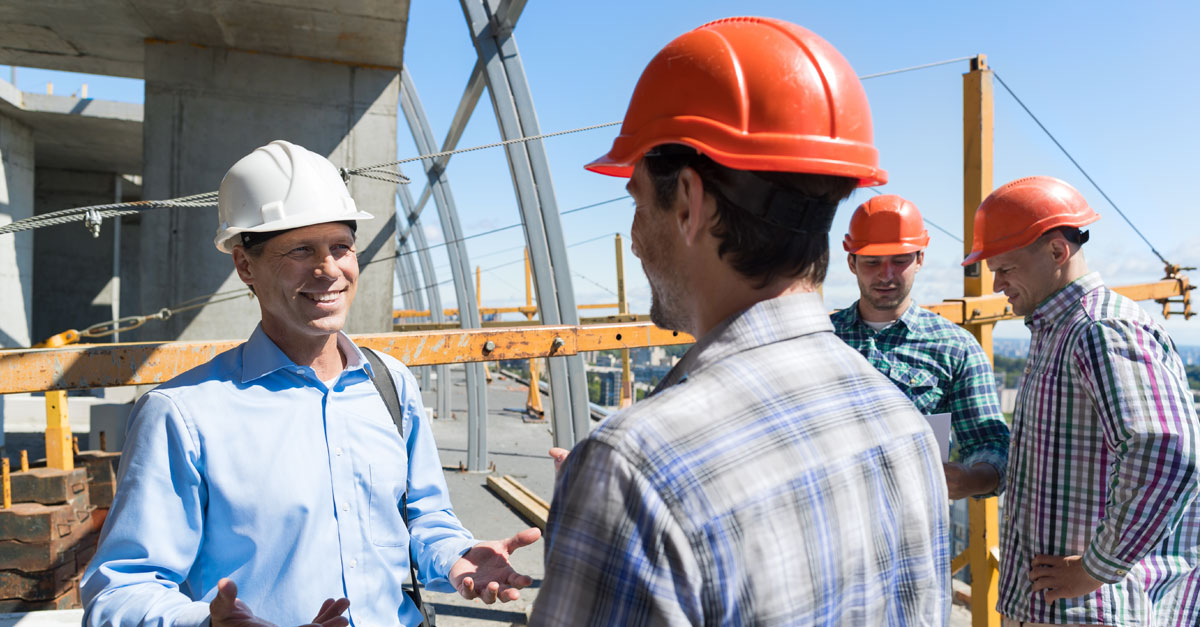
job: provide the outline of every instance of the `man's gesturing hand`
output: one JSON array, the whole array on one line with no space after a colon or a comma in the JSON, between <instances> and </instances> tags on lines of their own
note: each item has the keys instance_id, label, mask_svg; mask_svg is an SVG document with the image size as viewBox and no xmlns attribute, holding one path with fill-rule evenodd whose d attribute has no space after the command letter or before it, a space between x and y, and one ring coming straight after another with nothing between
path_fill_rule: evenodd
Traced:
<instances>
[{"instance_id":1,"label":"man's gesturing hand","mask_svg":"<svg viewBox=\"0 0 1200 627\"><path fill-rule=\"evenodd\" d=\"M1081 555L1065 556L1035 555L1029 577L1033 582L1033 591L1045 590L1045 599L1049 602L1061 599L1079 597L1093 592L1101 587L1104 583L1090 576L1083 567Z\"/></svg>"},{"instance_id":2,"label":"man's gesturing hand","mask_svg":"<svg viewBox=\"0 0 1200 627\"><path fill-rule=\"evenodd\" d=\"M210 604L210 621L212 627L276 627L273 623L257 618L246 604L237 598L237 586L230 578L223 578L218 583L218 594ZM344 598L335 600L327 599L323 604L313 622L301 627L346 627L349 623L348 619L342 615L349 607L350 601Z\"/></svg>"},{"instance_id":3,"label":"man's gesturing hand","mask_svg":"<svg viewBox=\"0 0 1200 627\"><path fill-rule=\"evenodd\" d=\"M549 456L553 459L555 468L556 475L559 473L568 456L570 451L563 448L556 447L549 449Z\"/></svg>"},{"instance_id":4,"label":"man's gesturing hand","mask_svg":"<svg viewBox=\"0 0 1200 627\"><path fill-rule=\"evenodd\" d=\"M529 528L505 540L480 542L473 547L451 567L450 580L461 596L467 599L479 598L487 605L499 599L502 603L519 599L519 589L532 584L532 578L515 572L510 562L510 554L517 549L531 544L540 538L541 532L536 528Z\"/></svg>"}]
</instances>

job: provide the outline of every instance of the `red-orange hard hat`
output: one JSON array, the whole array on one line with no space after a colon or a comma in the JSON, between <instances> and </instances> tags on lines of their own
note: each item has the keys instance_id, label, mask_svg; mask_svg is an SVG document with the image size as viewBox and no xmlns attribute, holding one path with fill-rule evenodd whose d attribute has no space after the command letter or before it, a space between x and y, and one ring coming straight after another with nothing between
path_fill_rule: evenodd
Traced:
<instances>
[{"instance_id":1,"label":"red-orange hard hat","mask_svg":"<svg viewBox=\"0 0 1200 627\"><path fill-rule=\"evenodd\" d=\"M832 45L804 28L782 20L757 17L734 17L708 23L673 40L650 61L636 85L620 133L607 154L587 165L587 169L606 175L630 177L634 166L650 148L663 144L685 144L732 169L826 174L858 179L862 186L884 184L888 176L879 167L867 97L852 67Z\"/></svg>"},{"instance_id":2,"label":"red-orange hard hat","mask_svg":"<svg viewBox=\"0 0 1200 627\"><path fill-rule=\"evenodd\" d=\"M898 255L920 251L927 247L930 239L919 211L913 203L897 195L881 195L870 199L856 209L850 220L849 231L843 242L844 249L851 254L874 256Z\"/></svg>"},{"instance_id":3,"label":"red-orange hard hat","mask_svg":"<svg viewBox=\"0 0 1200 627\"><path fill-rule=\"evenodd\" d=\"M1049 230L1062 226L1082 227L1097 221L1100 217L1077 190L1062 180L1046 176L1034 176L1014 180L993 191L983 202L975 213L972 251L963 262L963 266L1030 245Z\"/></svg>"}]
</instances>

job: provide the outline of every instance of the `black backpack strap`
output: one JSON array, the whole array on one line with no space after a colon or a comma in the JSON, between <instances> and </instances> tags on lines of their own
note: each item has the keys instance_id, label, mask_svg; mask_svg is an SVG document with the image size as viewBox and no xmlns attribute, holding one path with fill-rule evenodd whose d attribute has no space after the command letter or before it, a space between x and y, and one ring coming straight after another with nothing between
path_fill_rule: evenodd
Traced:
<instances>
[{"instance_id":1,"label":"black backpack strap","mask_svg":"<svg viewBox=\"0 0 1200 627\"><path fill-rule=\"evenodd\" d=\"M388 409L407 450L408 431L406 432L402 411L393 376L377 353L371 349L363 347L361 350L371 367L371 379ZM421 598L417 566L412 554L410 540L410 564L412 587L410 595L425 619L423 623L429 627L433 627L433 623ZM401 512L407 531L409 527L407 508L407 485L401 499ZM406 477L411 473L406 472Z\"/></svg>"}]
</instances>

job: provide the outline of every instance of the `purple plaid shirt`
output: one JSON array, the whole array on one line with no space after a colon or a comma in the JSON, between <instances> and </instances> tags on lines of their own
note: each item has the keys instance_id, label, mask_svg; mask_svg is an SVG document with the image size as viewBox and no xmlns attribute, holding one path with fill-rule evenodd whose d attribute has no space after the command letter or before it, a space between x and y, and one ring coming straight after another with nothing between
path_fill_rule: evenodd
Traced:
<instances>
[{"instance_id":1,"label":"purple plaid shirt","mask_svg":"<svg viewBox=\"0 0 1200 627\"><path fill-rule=\"evenodd\" d=\"M1200 430L1183 366L1170 337L1135 303L1105 287L1096 272L1079 278L1043 303L1025 320L1033 335L1014 417L1004 518L1002 522L999 609L1002 614L1022 621L1147 626L1200 624L1200 508L1198 503L1197 444ZM1085 570L1106 584L1090 595L1047 603L1041 593L1034 593L1028 575L1034 554L1082 555Z\"/></svg>"}]
</instances>

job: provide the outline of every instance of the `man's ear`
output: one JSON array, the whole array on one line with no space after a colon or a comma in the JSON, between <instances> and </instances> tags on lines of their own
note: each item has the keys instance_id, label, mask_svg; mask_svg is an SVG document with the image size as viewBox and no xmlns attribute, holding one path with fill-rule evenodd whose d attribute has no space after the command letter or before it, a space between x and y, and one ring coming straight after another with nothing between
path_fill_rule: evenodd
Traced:
<instances>
[{"instance_id":1,"label":"man's ear","mask_svg":"<svg viewBox=\"0 0 1200 627\"><path fill-rule=\"evenodd\" d=\"M240 279L248 286L253 286L254 281L253 274L250 264L250 257L241 245L236 245L233 249L232 254L235 267Z\"/></svg>"},{"instance_id":2,"label":"man's ear","mask_svg":"<svg viewBox=\"0 0 1200 627\"><path fill-rule=\"evenodd\" d=\"M918 271L923 267L924 257L924 250L920 250L916 253L914 262L916 266L916 271Z\"/></svg>"},{"instance_id":3,"label":"man's ear","mask_svg":"<svg viewBox=\"0 0 1200 627\"><path fill-rule=\"evenodd\" d=\"M856 255L852 253L848 253L847 258L847 262L851 273L857 276L856 261Z\"/></svg>"},{"instance_id":4,"label":"man's ear","mask_svg":"<svg viewBox=\"0 0 1200 627\"><path fill-rule=\"evenodd\" d=\"M1050 239L1048 243L1049 251L1054 265L1060 267L1066 264L1069 260L1072 253L1070 244L1065 237L1055 236Z\"/></svg>"},{"instance_id":5,"label":"man's ear","mask_svg":"<svg viewBox=\"0 0 1200 627\"><path fill-rule=\"evenodd\" d=\"M715 198L706 198L702 179L696 171L689 167L685 167L679 172L676 204L673 208L681 236L686 244L694 245L707 230L715 210Z\"/></svg>"}]
</instances>

